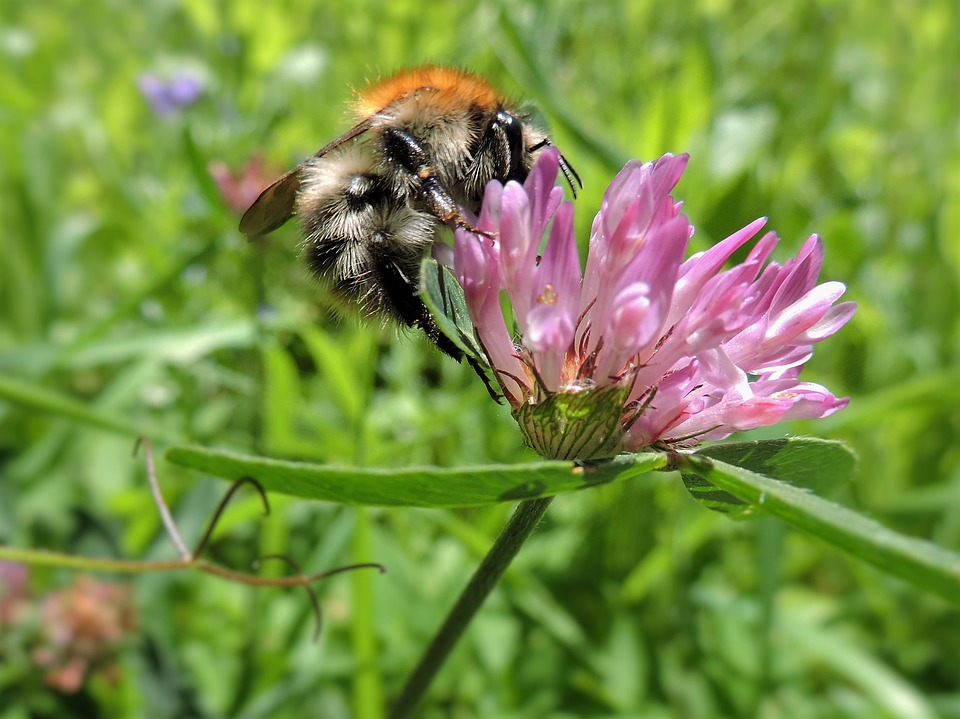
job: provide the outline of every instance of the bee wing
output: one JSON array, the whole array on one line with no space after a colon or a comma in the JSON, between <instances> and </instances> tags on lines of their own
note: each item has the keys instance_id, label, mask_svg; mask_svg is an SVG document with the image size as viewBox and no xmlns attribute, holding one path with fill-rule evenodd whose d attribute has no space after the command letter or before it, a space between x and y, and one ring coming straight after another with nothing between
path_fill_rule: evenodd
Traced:
<instances>
[{"instance_id":1,"label":"bee wing","mask_svg":"<svg viewBox=\"0 0 960 719\"><path fill-rule=\"evenodd\" d=\"M300 186L302 164L284 175L264 190L247 210L241 219L239 228L242 233L250 237L265 235L280 227L295 213L297 196ZM329 143L313 155L311 159L318 158L367 131L372 126L373 117L368 117L353 127L345 134Z\"/></svg>"},{"instance_id":2,"label":"bee wing","mask_svg":"<svg viewBox=\"0 0 960 719\"><path fill-rule=\"evenodd\" d=\"M293 170L287 173L263 191L242 216L239 227L240 231L246 235L252 237L268 234L282 225L294 214L296 196L300 183L300 165Z\"/></svg>"}]
</instances>

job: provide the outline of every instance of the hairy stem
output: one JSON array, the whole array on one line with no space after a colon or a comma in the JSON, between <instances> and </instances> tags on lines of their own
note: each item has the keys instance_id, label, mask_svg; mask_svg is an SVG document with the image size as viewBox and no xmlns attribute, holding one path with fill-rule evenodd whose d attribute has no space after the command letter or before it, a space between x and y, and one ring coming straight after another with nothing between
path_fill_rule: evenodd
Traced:
<instances>
[{"instance_id":1,"label":"hairy stem","mask_svg":"<svg viewBox=\"0 0 960 719\"><path fill-rule=\"evenodd\" d=\"M552 497L524 501L517 508L463 591L408 680L390 714L388 719L405 719L410 716L422 698L436 674L484 601L501 577L526 540L531 535L550 504Z\"/></svg>"}]
</instances>

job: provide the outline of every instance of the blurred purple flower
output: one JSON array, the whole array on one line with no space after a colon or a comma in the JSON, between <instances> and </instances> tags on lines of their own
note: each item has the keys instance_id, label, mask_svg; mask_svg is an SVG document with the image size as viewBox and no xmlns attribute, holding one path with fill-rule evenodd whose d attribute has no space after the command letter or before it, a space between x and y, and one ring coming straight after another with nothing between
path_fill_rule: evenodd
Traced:
<instances>
[{"instance_id":1,"label":"blurred purple flower","mask_svg":"<svg viewBox=\"0 0 960 719\"><path fill-rule=\"evenodd\" d=\"M148 102L154 114L160 117L170 117L197 101L203 90L203 85L199 78L187 72L179 72L167 80L153 73L143 73L138 78L138 86L142 94Z\"/></svg>"},{"instance_id":2,"label":"blurred purple flower","mask_svg":"<svg viewBox=\"0 0 960 719\"><path fill-rule=\"evenodd\" d=\"M824 257L819 237L811 236L796 257L782 265L767 261L777 242L775 233L764 234L741 264L721 270L731 255L761 229L766 219L757 220L708 250L682 260L693 229L669 194L682 176L688 157L667 155L652 163L629 162L610 184L593 224L586 270L582 275L573 230L573 207L556 187L559 153L545 149L525 184L492 182L487 186L478 228L497 234L497 241L457 229L454 262L477 333L529 446L551 458L593 458L701 439L716 439L783 420L825 417L848 404L820 385L797 380L802 366L811 357L813 344L833 334L854 315L855 303L833 304L846 290L840 282L815 283ZM500 305L501 288L509 296L521 335L516 343L510 336ZM552 219L549 236L541 254L541 240Z\"/></svg>"}]
</instances>

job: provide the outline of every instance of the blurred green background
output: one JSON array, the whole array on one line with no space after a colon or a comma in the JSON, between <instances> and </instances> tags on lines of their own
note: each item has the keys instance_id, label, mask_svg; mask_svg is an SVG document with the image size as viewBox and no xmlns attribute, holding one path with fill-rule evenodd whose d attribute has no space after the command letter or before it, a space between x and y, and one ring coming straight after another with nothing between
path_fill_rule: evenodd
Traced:
<instances>
[{"instance_id":1,"label":"blurred green background","mask_svg":"<svg viewBox=\"0 0 960 719\"><path fill-rule=\"evenodd\" d=\"M687 150L693 157L676 193L695 226L698 251L763 214L783 239L776 258L782 261L813 231L826 239L825 279L843 280L861 309L848 327L819 347L804 376L852 397L850 409L827 420L776 428L757 437L802 432L848 440L861 457L857 479L833 497L901 531L960 550L960 200L958 11L956 2L597 2L281 2L53 0L0 7L0 543L96 556L164 559L175 555L150 497L142 460L129 459L134 436L145 432L161 447L185 441L306 460L380 466L530 461L507 410L492 403L471 370L446 359L412 333L339 322L299 262L292 225L255 246L236 231L243 194L223 173L279 174L346 129L349 88L386 72L426 62L454 63L484 74L508 95L535 102L584 182L576 223L584 240L606 184L625 160ZM837 717L960 717L960 620L951 606L770 521L734 522L700 508L670 474L559 498L442 673L423 709L423 717ZM0 717L379 717L510 511L508 506L469 511L361 510L274 498L270 518L244 493L225 516L206 556L241 570L261 555L282 551L313 572L365 558L385 563L389 573L341 575L319 585L326 626L315 644L309 600L301 591L246 588L192 572L96 579L130 587L126 600L63 569L0 567ZM195 542L226 485L159 462L160 478L183 534ZM202 90L193 104L157 115L138 87L149 76L191 78ZM99 627L69 683L52 625ZM76 400L73 412L39 410L45 391ZM103 612L114 601L125 610L97 619L77 617L84 596Z\"/></svg>"}]
</instances>

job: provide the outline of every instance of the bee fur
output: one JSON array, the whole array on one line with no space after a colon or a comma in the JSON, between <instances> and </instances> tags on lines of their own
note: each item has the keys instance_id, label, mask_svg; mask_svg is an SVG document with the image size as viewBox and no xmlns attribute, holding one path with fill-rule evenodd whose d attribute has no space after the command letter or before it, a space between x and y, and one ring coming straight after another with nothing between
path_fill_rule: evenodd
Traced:
<instances>
[{"instance_id":1,"label":"bee fur","mask_svg":"<svg viewBox=\"0 0 960 719\"><path fill-rule=\"evenodd\" d=\"M299 216L303 238L302 251L305 263L343 306L357 310L361 316L396 321L422 330L440 350L460 361L462 352L442 334L418 294L420 262L432 249L443 226L473 228L466 213L477 215L488 181L524 181L541 150L552 142L515 105L499 95L483 77L455 68L429 66L397 74L361 90L353 107L358 119L354 126L265 190L244 215L240 228L251 237L271 232L295 214ZM560 166L575 195L579 178L564 158Z\"/></svg>"}]
</instances>

